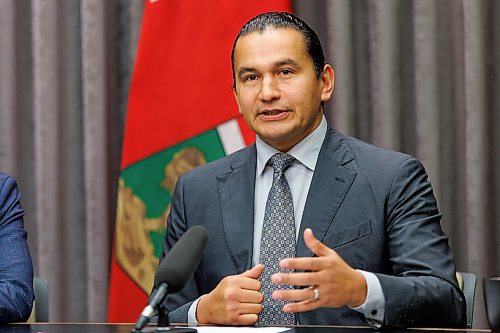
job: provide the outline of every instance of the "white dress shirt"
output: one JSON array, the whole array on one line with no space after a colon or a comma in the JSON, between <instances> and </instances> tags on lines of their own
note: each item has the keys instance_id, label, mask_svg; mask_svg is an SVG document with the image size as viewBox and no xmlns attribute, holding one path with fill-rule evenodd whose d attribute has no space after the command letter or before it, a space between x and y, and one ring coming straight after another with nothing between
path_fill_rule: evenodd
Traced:
<instances>
[{"instance_id":1,"label":"white dress shirt","mask_svg":"<svg viewBox=\"0 0 500 333\"><path fill-rule=\"evenodd\" d=\"M289 184L293 199L296 234L297 239L308 193L322 144L325 138L328 127L324 115L321 122L315 130L286 153L293 156L296 160L285 172L285 176ZM252 261L254 266L259 263L260 246L265 209L267 198L272 185L273 175L273 167L266 163L273 155L280 152L257 137L256 141L257 157L254 204L254 232ZM363 314L365 318L383 322L385 307L385 298L379 281L375 274L359 270L364 276L367 283L367 297L365 303L353 309ZM197 325L196 314L196 308L200 297L191 306L188 312L188 323Z\"/></svg>"}]
</instances>

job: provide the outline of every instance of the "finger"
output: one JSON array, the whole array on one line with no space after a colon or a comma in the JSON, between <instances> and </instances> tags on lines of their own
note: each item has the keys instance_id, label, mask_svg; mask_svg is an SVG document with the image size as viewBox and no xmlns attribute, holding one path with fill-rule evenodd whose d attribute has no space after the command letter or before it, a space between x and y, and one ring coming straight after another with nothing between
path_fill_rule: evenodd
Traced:
<instances>
[{"instance_id":1,"label":"finger","mask_svg":"<svg viewBox=\"0 0 500 333\"><path fill-rule=\"evenodd\" d=\"M261 282L258 280L252 278L244 277L237 277L236 284L239 289L243 289L255 291L259 291L261 288Z\"/></svg>"},{"instance_id":2,"label":"finger","mask_svg":"<svg viewBox=\"0 0 500 333\"><path fill-rule=\"evenodd\" d=\"M259 314L262 310L262 306L261 304L247 303L241 303L239 306L239 313L242 314Z\"/></svg>"},{"instance_id":3,"label":"finger","mask_svg":"<svg viewBox=\"0 0 500 333\"><path fill-rule=\"evenodd\" d=\"M325 256L330 255L335 252L319 241L314 235L311 229L307 228L304 232L304 240L307 247L314 253L318 256Z\"/></svg>"},{"instance_id":4,"label":"finger","mask_svg":"<svg viewBox=\"0 0 500 333\"><path fill-rule=\"evenodd\" d=\"M313 310L317 309L321 307L321 303L318 301L309 300L305 300L305 301L294 303L290 303L286 304L283 308L283 311L287 313L293 313L304 312Z\"/></svg>"},{"instance_id":5,"label":"finger","mask_svg":"<svg viewBox=\"0 0 500 333\"><path fill-rule=\"evenodd\" d=\"M264 269L264 266L261 264L257 264L257 265L241 274L239 275L241 276L256 279L258 279L262 273Z\"/></svg>"},{"instance_id":6,"label":"finger","mask_svg":"<svg viewBox=\"0 0 500 333\"><path fill-rule=\"evenodd\" d=\"M326 263L323 257L303 257L299 258L289 258L281 260L279 264L281 268L288 269L298 270L317 271L324 269L326 267Z\"/></svg>"},{"instance_id":7,"label":"finger","mask_svg":"<svg viewBox=\"0 0 500 333\"><path fill-rule=\"evenodd\" d=\"M256 314L242 314L244 315L240 315L237 320L236 323L231 323L232 325L236 324L237 325L241 325L250 326L256 324L258 320L258 315Z\"/></svg>"},{"instance_id":8,"label":"finger","mask_svg":"<svg viewBox=\"0 0 500 333\"><path fill-rule=\"evenodd\" d=\"M228 292L227 298L231 300L234 300L241 303L253 303L258 304L262 303L263 299L263 295L261 292L252 290L238 289L233 289L232 291Z\"/></svg>"},{"instance_id":9,"label":"finger","mask_svg":"<svg viewBox=\"0 0 500 333\"><path fill-rule=\"evenodd\" d=\"M277 300L300 301L314 300L314 290L311 288L305 288L303 289L295 289L291 290L287 289L281 290L275 290L272 295L272 298Z\"/></svg>"},{"instance_id":10,"label":"finger","mask_svg":"<svg viewBox=\"0 0 500 333\"><path fill-rule=\"evenodd\" d=\"M288 284L298 286L307 286L319 284L319 278L318 273L314 272L309 272L305 273L279 273L271 275L271 282L277 284Z\"/></svg>"}]
</instances>

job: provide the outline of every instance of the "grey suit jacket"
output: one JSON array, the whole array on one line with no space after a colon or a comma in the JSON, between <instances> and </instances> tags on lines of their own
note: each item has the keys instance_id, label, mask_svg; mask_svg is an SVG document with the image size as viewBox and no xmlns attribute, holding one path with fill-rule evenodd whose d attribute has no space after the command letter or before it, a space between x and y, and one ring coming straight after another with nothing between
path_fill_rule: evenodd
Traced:
<instances>
[{"instance_id":1,"label":"grey suit jacket","mask_svg":"<svg viewBox=\"0 0 500 333\"><path fill-rule=\"evenodd\" d=\"M304 244L303 232L308 226L321 241L338 252L350 266L376 274L380 281L386 300L384 324L390 326L464 327L465 323L465 299L455 279L455 268L448 242L440 227L440 214L426 173L419 161L408 155L381 149L349 137L329 128L320 152L305 206L296 251L297 258L314 255ZM166 235L163 246L163 257L188 228L200 224L208 229L208 243L199 266L192 279L182 291L167 297L166 303L172 322L186 322L188 309L193 300L215 288L222 278L244 272L252 266L254 191L256 167L256 149L254 145L194 170L179 178L172 200ZM325 308L298 314L299 324L366 325L363 315L347 307L337 308Z\"/></svg>"}]
</instances>

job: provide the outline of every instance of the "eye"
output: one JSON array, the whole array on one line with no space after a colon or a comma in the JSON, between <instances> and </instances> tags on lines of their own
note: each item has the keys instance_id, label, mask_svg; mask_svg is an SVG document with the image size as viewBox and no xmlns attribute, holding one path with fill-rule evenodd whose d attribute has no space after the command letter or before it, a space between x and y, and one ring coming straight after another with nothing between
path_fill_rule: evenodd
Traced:
<instances>
[{"instance_id":1,"label":"eye","mask_svg":"<svg viewBox=\"0 0 500 333\"><path fill-rule=\"evenodd\" d=\"M247 81L252 81L257 80L258 76L257 78L257 75L253 74L252 75L248 75L244 77L244 81L246 82Z\"/></svg>"},{"instance_id":2,"label":"eye","mask_svg":"<svg viewBox=\"0 0 500 333\"><path fill-rule=\"evenodd\" d=\"M277 73L281 76L290 76L293 72L292 70L288 69L282 69Z\"/></svg>"}]
</instances>

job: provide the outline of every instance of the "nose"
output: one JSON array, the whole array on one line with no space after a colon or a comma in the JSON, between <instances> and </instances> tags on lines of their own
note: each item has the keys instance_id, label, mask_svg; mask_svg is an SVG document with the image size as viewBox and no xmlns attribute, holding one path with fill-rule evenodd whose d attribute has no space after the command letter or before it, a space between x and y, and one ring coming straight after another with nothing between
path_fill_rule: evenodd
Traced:
<instances>
[{"instance_id":1,"label":"nose","mask_svg":"<svg viewBox=\"0 0 500 333\"><path fill-rule=\"evenodd\" d=\"M268 102L272 102L272 101L280 98L280 93L276 80L272 77L264 77L262 81L262 83L259 97L263 101Z\"/></svg>"}]
</instances>

